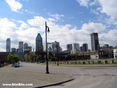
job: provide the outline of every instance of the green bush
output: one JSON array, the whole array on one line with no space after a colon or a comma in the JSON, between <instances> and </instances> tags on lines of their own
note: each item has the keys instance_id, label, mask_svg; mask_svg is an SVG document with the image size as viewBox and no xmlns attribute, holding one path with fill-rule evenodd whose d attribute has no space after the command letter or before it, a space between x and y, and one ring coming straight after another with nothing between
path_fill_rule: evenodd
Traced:
<instances>
[{"instance_id":1,"label":"green bush","mask_svg":"<svg viewBox=\"0 0 117 88\"><path fill-rule=\"evenodd\" d=\"M94 62L94 64L98 64L98 62Z\"/></svg>"},{"instance_id":2,"label":"green bush","mask_svg":"<svg viewBox=\"0 0 117 88\"><path fill-rule=\"evenodd\" d=\"M101 62L101 64L104 64L104 62Z\"/></svg>"},{"instance_id":3,"label":"green bush","mask_svg":"<svg viewBox=\"0 0 117 88\"><path fill-rule=\"evenodd\" d=\"M85 60L84 62L83 60L83 64L86 64Z\"/></svg>"},{"instance_id":4,"label":"green bush","mask_svg":"<svg viewBox=\"0 0 117 88\"><path fill-rule=\"evenodd\" d=\"M117 64L117 61L115 61L114 64Z\"/></svg>"},{"instance_id":5,"label":"green bush","mask_svg":"<svg viewBox=\"0 0 117 88\"><path fill-rule=\"evenodd\" d=\"M110 64L110 62L108 61L104 64Z\"/></svg>"},{"instance_id":6,"label":"green bush","mask_svg":"<svg viewBox=\"0 0 117 88\"><path fill-rule=\"evenodd\" d=\"M88 64L84 61L79 64Z\"/></svg>"}]
</instances>

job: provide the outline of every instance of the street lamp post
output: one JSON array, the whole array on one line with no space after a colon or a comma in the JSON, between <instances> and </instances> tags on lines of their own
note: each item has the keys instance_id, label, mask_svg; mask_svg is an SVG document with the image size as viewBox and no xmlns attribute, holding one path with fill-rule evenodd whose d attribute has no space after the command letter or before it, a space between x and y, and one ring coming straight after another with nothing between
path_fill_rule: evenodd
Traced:
<instances>
[{"instance_id":1,"label":"street lamp post","mask_svg":"<svg viewBox=\"0 0 117 88\"><path fill-rule=\"evenodd\" d=\"M46 74L49 74L49 68L48 63L48 59L47 46L47 32L49 32L50 31L48 26L47 25L46 21L45 24L45 34L46 46Z\"/></svg>"},{"instance_id":2,"label":"street lamp post","mask_svg":"<svg viewBox=\"0 0 117 88\"><path fill-rule=\"evenodd\" d=\"M59 66L59 62L58 53L58 44L56 45L57 53L57 66Z\"/></svg>"}]
</instances>

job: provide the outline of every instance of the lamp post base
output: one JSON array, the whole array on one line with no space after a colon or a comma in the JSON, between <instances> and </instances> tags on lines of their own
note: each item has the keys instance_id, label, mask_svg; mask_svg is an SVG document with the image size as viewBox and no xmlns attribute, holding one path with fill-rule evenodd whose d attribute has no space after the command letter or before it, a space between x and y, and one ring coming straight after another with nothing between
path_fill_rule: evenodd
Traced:
<instances>
[{"instance_id":1,"label":"lamp post base","mask_svg":"<svg viewBox=\"0 0 117 88\"><path fill-rule=\"evenodd\" d=\"M49 74L49 72L46 72L46 74Z\"/></svg>"}]
</instances>

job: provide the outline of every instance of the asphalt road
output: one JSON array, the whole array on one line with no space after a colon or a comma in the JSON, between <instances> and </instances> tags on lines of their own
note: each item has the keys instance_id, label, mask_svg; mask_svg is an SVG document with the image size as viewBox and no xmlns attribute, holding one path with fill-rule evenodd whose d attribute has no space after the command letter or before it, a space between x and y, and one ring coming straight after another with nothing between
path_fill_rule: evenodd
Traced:
<instances>
[{"instance_id":1,"label":"asphalt road","mask_svg":"<svg viewBox=\"0 0 117 88\"><path fill-rule=\"evenodd\" d=\"M71 75L76 79L72 81L67 83L61 84L62 85L47 87L50 88L117 88L117 67L92 67L94 66L90 67L72 67L56 66L49 66L49 70L50 74L56 73L59 74L66 74ZM35 71L46 72L46 68L45 65L38 65L37 67L37 64L32 64L28 63L30 64L21 63L22 68L21 69L33 70Z\"/></svg>"}]
</instances>

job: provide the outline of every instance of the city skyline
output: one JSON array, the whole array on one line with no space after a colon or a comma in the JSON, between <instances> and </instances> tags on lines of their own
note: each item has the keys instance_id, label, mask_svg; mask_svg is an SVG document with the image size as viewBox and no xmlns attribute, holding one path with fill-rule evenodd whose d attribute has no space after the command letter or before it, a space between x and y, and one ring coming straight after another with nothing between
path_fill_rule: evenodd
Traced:
<instances>
[{"instance_id":1,"label":"city skyline","mask_svg":"<svg viewBox=\"0 0 117 88\"><path fill-rule=\"evenodd\" d=\"M98 33L100 45L103 46L104 44L108 44L113 46L117 46L116 36L117 38L117 26L116 28L117 22L117 13L116 11L117 7L116 3L117 4L116 0L109 0L108 2L105 0L63 0L65 1L57 0L58 1L53 0L49 0L45 2L44 0L34 0L36 1L30 0L2 0L0 4L1 8L0 9L0 36L0 52L5 52L6 44L6 39L9 38L12 40L11 47L18 47L17 43L19 42L17 41L25 41L35 49L35 38L38 32L42 35L43 40L43 44L45 44L45 31L44 24L46 20L50 29L50 33L48 33L48 42L50 42L57 41L61 43L61 47L65 50L67 44L79 43L79 45L83 45L81 44L86 43L87 43L90 50L91 49L90 34L94 32Z\"/></svg>"},{"instance_id":2,"label":"city skyline","mask_svg":"<svg viewBox=\"0 0 117 88\"><path fill-rule=\"evenodd\" d=\"M109 49L111 49L117 46L112 46L108 44L103 44L105 45L100 46L98 35L98 33L91 33L90 36L91 40L90 38L91 45L91 49L89 48L88 47L88 43L84 43L81 45L78 44L80 43L76 43L68 44L66 45L66 49L64 50L66 50L73 53L74 51L75 48L75 52L86 52L90 50L91 51L97 51L99 49L103 49L103 50L111 48ZM45 50L44 51L46 50L44 48L46 47L43 47L43 39L40 34L41 33L38 33L35 39L35 47L36 45L35 49L35 51L33 47L33 51L38 52ZM29 50L27 51L32 51L32 46L28 46L28 43L25 43L23 44L24 41L19 41L19 46L18 44L19 48L18 48L20 52L25 52L25 49ZM7 47L9 43L10 45L11 46L11 42L10 38L7 38L6 43L6 52L8 48L9 48L9 51L12 51L12 48L15 48L13 47ZM52 45L51 46L52 49L53 45L57 45L55 44L58 43L58 46L60 42L54 41L56 42L51 42ZM62 49L60 45L59 47L61 50L62 52ZM49 44L48 46L48 50L50 48Z\"/></svg>"}]
</instances>

